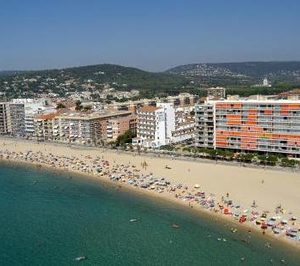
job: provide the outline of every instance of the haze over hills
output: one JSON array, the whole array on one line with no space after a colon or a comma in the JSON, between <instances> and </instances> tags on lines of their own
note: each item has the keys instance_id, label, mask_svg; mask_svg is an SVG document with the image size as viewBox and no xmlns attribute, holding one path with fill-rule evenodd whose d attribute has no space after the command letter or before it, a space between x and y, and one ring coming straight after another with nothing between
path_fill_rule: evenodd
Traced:
<instances>
[{"instance_id":1,"label":"haze over hills","mask_svg":"<svg viewBox=\"0 0 300 266\"><path fill-rule=\"evenodd\" d=\"M299 86L300 82L300 62L244 62L242 63L206 63L182 65L163 72L156 73L146 71L136 68L110 64L102 64L59 69L36 71L6 71L0 72L0 92L5 92L8 97L30 97L45 93L56 93L63 96L67 93L86 90L87 87L99 90L105 86L109 86L118 90L128 91L134 89L141 91L141 97L150 97L171 94L176 94L183 91L193 92L199 93L199 88L204 88L210 86L222 86L243 88L248 87L261 82L266 76L274 86Z\"/></svg>"},{"instance_id":2,"label":"haze over hills","mask_svg":"<svg viewBox=\"0 0 300 266\"><path fill-rule=\"evenodd\" d=\"M216 83L221 86L220 82L224 82L225 84L248 84L258 82L264 78L268 78L273 83L285 82L291 84L300 83L300 61L291 61L289 62L250 62L228 63L205 63L181 65L168 70L165 72L192 78L204 84L209 83Z\"/></svg>"}]
</instances>

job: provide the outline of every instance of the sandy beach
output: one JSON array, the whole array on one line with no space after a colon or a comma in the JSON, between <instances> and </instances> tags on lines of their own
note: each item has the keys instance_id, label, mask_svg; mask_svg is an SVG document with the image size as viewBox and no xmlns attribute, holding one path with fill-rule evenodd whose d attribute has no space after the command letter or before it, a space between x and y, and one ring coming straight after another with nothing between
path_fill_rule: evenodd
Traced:
<instances>
[{"instance_id":1,"label":"sandy beach","mask_svg":"<svg viewBox=\"0 0 300 266\"><path fill-rule=\"evenodd\" d=\"M154 197L163 197L176 203L180 200L190 207L199 208L199 201L195 201L194 194L205 193L205 201L215 204L214 208L205 208L216 211L228 208L230 212L239 210L239 215L221 215L237 220L245 213L249 214L246 223L254 228L256 224L254 219L250 220L250 216L259 218L262 213L267 213L266 221L271 217L276 217L275 223L279 225L282 220L287 221L282 227L284 233L273 235L278 238L283 238L288 228L300 229L299 221L300 215L300 195L299 191L300 185L300 174L296 172L280 171L223 165L219 163L202 163L190 161L184 161L168 158L162 158L120 153L109 150L79 147L69 147L65 145L42 143L37 143L21 140L0 138L1 147L0 153L25 153L29 151L41 154L45 157L50 154L52 156L77 158L88 166L97 158L108 162L107 172L99 175L99 179L108 176L115 181L114 173L126 165L131 165L141 176L146 177L152 176L166 179L170 184L165 187L148 187L144 189ZM127 185L128 180L121 177L118 181ZM300 241L290 240L299 247ZM68 169L62 166L66 170L79 171L75 169ZM215 210L220 204L222 208ZM12 156L8 160L15 160ZM178 183L183 186L178 187ZM96 173L87 173L96 175ZM194 196L189 198L190 194Z\"/></svg>"}]
</instances>

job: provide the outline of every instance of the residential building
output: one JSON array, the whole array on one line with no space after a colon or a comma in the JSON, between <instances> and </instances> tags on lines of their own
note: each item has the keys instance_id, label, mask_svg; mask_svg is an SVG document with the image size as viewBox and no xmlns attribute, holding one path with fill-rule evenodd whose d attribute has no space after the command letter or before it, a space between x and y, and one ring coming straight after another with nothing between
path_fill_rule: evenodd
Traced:
<instances>
[{"instance_id":1,"label":"residential building","mask_svg":"<svg viewBox=\"0 0 300 266\"><path fill-rule=\"evenodd\" d=\"M221 99L225 99L226 95L226 89L222 87L212 87L207 89L207 95L208 99L215 99L213 100Z\"/></svg>"},{"instance_id":2,"label":"residential building","mask_svg":"<svg viewBox=\"0 0 300 266\"><path fill-rule=\"evenodd\" d=\"M119 135L123 134L126 130L130 129L135 130L135 119L131 112L127 111L123 112L95 113L96 112L88 113L69 113L58 116L59 122L59 136L58 141L70 143L77 143L84 144L97 145L115 140Z\"/></svg>"},{"instance_id":3,"label":"residential building","mask_svg":"<svg viewBox=\"0 0 300 266\"><path fill-rule=\"evenodd\" d=\"M34 118L34 131L33 138L34 138L38 141L57 141L60 139L59 136L59 119L58 121L59 112L52 112L54 113L50 113L38 115Z\"/></svg>"},{"instance_id":4,"label":"residential building","mask_svg":"<svg viewBox=\"0 0 300 266\"><path fill-rule=\"evenodd\" d=\"M213 104L207 103L205 104L199 104L195 106L195 138L196 146L201 147L210 148L214 148L214 108Z\"/></svg>"},{"instance_id":5,"label":"residential building","mask_svg":"<svg viewBox=\"0 0 300 266\"><path fill-rule=\"evenodd\" d=\"M25 113L24 104L19 104L9 103L9 111L10 119L11 135L20 137L24 137L25 135Z\"/></svg>"},{"instance_id":6,"label":"residential building","mask_svg":"<svg viewBox=\"0 0 300 266\"><path fill-rule=\"evenodd\" d=\"M179 106L184 106L195 105L197 102L199 98L197 95L195 95L188 93L180 93L179 95L175 96L169 96L166 98L166 102L173 104L173 105L175 108Z\"/></svg>"},{"instance_id":7,"label":"residential building","mask_svg":"<svg viewBox=\"0 0 300 266\"><path fill-rule=\"evenodd\" d=\"M24 104L25 112L25 122L24 120L25 126L25 134L27 138L33 138L35 133L35 125L34 118L40 114L44 114L55 113L55 109L53 106L49 106L47 105L47 101L44 99L13 99L12 102L15 103Z\"/></svg>"},{"instance_id":8,"label":"residential building","mask_svg":"<svg viewBox=\"0 0 300 266\"><path fill-rule=\"evenodd\" d=\"M1 102L0 105L0 134L8 134L14 136L18 136L23 137L25 134L25 117L24 104L20 104L8 102Z\"/></svg>"},{"instance_id":9,"label":"residential building","mask_svg":"<svg viewBox=\"0 0 300 266\"><path fill-rule=\"evenodd\" d=\"M107 121L107 130L106 134L107 142L114 141L121 135L122 135L129 130L134 134L136 134L136 116L134 115L127 115L129 116L118 117L112 118Z\"/></svg>"},{"instance_id":10,"label":"residential building","mask_svg":"<svg viewBox=\"0 0 300 266\"><path fill-rule=\"evenodd\" d=\"M0 102L0 134L8 134L9 132L8 119L8 104L5 102Z\"/></svg>"},{"instance_id":11,"label":"residential building","mask_svg":"<svg viewBox=\"0 0 300 266\"><path fill-rule=\"evenodd\" d=\"M201 105L196 105L196 135L195 140L198 147L218 148L231 149L239 151L254 151L284 153L296 155L300 155L300 101L280 100L241 100L233 101L226 100L222 101L208 101Z\"/></svg>"}]
</instances>

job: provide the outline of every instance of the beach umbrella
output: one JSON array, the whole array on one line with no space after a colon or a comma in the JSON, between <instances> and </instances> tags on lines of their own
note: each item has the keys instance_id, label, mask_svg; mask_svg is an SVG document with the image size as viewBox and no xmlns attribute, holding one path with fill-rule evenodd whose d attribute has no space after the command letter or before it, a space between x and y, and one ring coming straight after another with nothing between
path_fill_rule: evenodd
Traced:
<instances>
[{"instance_id":1,"label":"beach umbrella","mask_svg":"<svg viewBox=\"0 0 300 266\"><path fill-rule=\"evenodd\" d=\"M200 188L200 185L199 184L195 184L194 187L195 188Z\"/></svg>"}]
</instances>

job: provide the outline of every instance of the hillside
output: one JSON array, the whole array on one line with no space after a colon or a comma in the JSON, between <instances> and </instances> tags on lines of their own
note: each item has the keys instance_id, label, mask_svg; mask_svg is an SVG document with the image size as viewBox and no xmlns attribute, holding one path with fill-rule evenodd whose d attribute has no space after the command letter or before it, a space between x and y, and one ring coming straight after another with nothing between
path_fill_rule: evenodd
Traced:
<instances>
[{"instance_id":1,"label":"hillside","mask_svg":"<svg viewBox=\"0 0 300 266\"><path fill-rule=\"evenodd\" d=\"M81 91L88 87L99 89L105 86L109 86L119 90L124 90L139 89L145 96L160 93L178 93L184 85L188 84L188 80L183 76L166 73L154 73L145 71L135 68L109 64L102 64L100 65L94 65L60 69L37 71L31 71L20 73L13 75L6 75L0 76L0 91L5 92L8 98L15 97L28 97L40 93L56 93L62 96L67 92L77 91Z\"/></svg>"},{"instance_id":2,"label":"hillside","mask_svg":"<svg viewBox=\"0 0 300 266\"><path fill-rule=\"evenodd\" d=\"M181 92L187 92L196 93L202 96L207 94L203 88L211 86L225 86L231 94L240 94L245 96L253 94L271 94L285 91L300 85L300 62L245 62L243 63L190 64L175 67L165 72L156 73L144 71L136 68L122 66L109 64L104 64L58 69L38 71L6 71L0 72L0 92L2 96L4 92L7 98L20 97L34 97L46 94L56 94L63 96L86 92L90 92L93 99L98 100L103 94L103 90L112 88L116 91L121 93L137 89L140 93L139 97L149 97L171 95L177 94ZM265 76L269 79L273 86L267 89L259 87L251 87L255 84L260 83ZM124 100L121 96L120 100Z\"/></svg>"},{"instance_id":3,"label":"hillside","mask_svg":"<svg viewBox=\"0 0 300 266\"><path fill-rule=\"evenodd\" d=\"M168 70L166 73L180 75L188 78L192 78L195 82L202 84L229 85L239 85L237 84L252 85L261 82L263 78L267 78L274 84L284 83L285 82L291 84L299 84L300 80L300 62L253 62L231 63L209 63L191 64L178 66Z\"/></svg>"}]
</instances>

